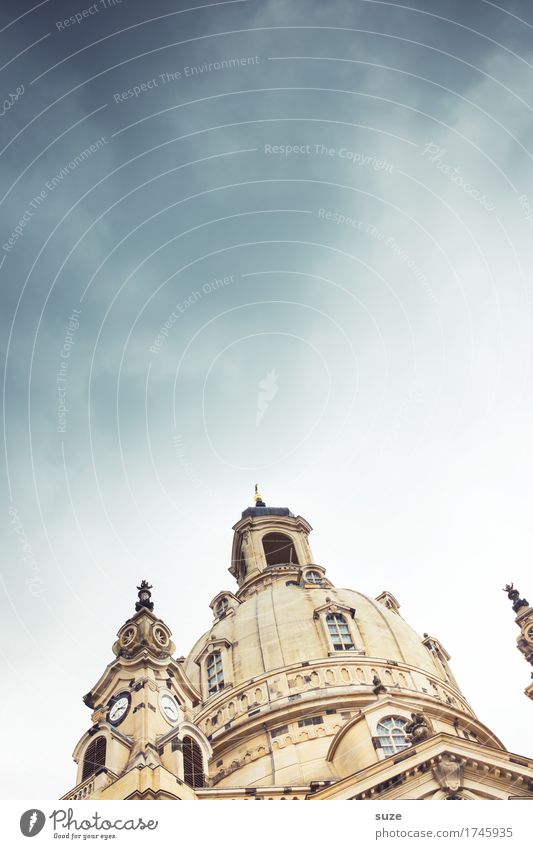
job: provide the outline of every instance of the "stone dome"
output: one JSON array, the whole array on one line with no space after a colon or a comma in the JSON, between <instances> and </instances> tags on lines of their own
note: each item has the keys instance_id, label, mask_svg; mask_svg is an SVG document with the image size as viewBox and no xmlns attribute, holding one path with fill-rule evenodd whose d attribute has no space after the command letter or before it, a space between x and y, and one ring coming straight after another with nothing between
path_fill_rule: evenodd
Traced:
<instances>
[{"instance_id":1,"label":"stone dome","mask_svg":"<svg viewBox=\"0 0 533 849\"><path fill-rule=\"evenodd\" d=\"M185 662L185 672L192 682L199 686L199 666L197 661L209 646L223 640L232 647L232 683L235 688L251 679L276 669L307 661L325 658L332 655L331 646L316 614L317 610L335 605L349 617L353 615L353 621L360 640L355 644L355 652L367 658L382 659L414 667L446 682L445 673L419 635L403 619L396 611L388 609L384 604L351 589L315 586L309 588L286 581L286 575L277 579L273 573L271 586L253 594L239 602L234 596L234 605L223 618L217 618L212 626L195 644Z\"/></svg>"},{"instance_id":2,"label":"stone dome","mask_svg":"<svg viewBox=\"0 0 533 849\"><path fill-rule=\"evenodd\" d=\"M502 745L479 722L458 687L448 662L449 656L436 638L417 634L400 616L398 602L389 591L373 599L352 589L334 587L323 566L315 563L309 543L310 523L287 508L269 508L262 502L244 511L234 530L230 572L238 582L236 591L220 591L211 602L214 620L183 662L183 671L200 694L194 719L213 747L211 784L221 788L305 785L307 781L329 782L384 760L388 752L380 748L386 722L405 730L412 718L423 714L426 732L456 735L458 727L495 747ZM398 753L407 746L406 731L401 730L402 740Z\"/></svg>"}]
</instances>

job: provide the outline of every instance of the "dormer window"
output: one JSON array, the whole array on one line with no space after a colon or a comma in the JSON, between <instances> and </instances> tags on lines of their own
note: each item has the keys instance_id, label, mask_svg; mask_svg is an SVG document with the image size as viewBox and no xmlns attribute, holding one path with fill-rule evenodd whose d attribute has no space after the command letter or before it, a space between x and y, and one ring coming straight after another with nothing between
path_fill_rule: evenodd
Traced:
<instances>
[{"instance_id":1,"label":"dormer window","mask_svg":"<svg viewBox=\"0 0 533 849\"><path fill-rule=\"evenodd\" d=\"M355 648L349 627L345 617L339 613L331 613L326 616L326 621L330 638L335 651L353 650Z\"/></svg>"},{"instance_id":2,"label":"dormer window","mask_svg":"<svg viewBox=\"0 0 533 849\"><path fill-rule=\"evenodd\" d=\"M218 601L216 605L215 612L217 617L223 617L226 613L228 609L229 603L227 597L223 597Z\"/></svg>"},{"instance_id":3,"label":"dormer window","mask_svg":"<svg viewBox=\"0 0 533 849\"><path fill-rule=\"evenodd\" d=\"M213 598L209 605L215 619L221 619L234 613L240 602L234 595L232 592L222 590Z\"/></svg>"},{"instance_id":4,"label":"dormer window","mask_svg":"<svg viewBox=\"0 0 533 849\"><path fill-rule=\"evenodd\" d=\"M207 681L209 694L215 693L224 688L224 678L221 651L215 651L210 654L207 659Z\"/></svg>"},{"instance_id":5,"label":"dormer window","mask_svg":"<svg viewBox=\"0 0 533 849\"><path fill-rule=\"evenodd\" d=\"M265 535L262 541L267 566L273 566L293 564L298 565L298 560L292 538L282 533L273 532Z\"/></svg>"},{"instance_id":6,"label":"dormer window","mask_svg":"<svg viewBox=\"0 0 533 849\"><path fill-rule=\"evenodd\" d=\"M308 583L320 585L322 582L322 575L316 570L308 570L305 574L305 582Z\"/></svg>"},{"instance_id":7,"label":"dormer window","mask_svg":"<svg viewBox=\"0 0 533 849\"><path fill-rule=\"evenodd\" d=\"M363 637L358 627L356 617L356 610L341 603L337 603L330 598L326 598L325 603L314 609L313 618L320 622L324 647L330 657L342 651L352 651L356 654L362 656L366 655ZM322 586L328 586L328 580L323 578ZM318 567L313 571L319 571Z\"/></svg>"}]
</instances>

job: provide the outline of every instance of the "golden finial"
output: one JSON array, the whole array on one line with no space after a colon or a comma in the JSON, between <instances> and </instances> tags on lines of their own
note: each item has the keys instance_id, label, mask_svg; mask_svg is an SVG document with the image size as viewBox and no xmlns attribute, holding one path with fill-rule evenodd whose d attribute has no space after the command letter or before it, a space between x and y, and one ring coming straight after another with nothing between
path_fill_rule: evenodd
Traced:
<instances>
[{"instance_id":1,"label":"golden finial","mask_svg":"<svg viewBox=\"0 0 533 849\"><path fill-rule=\"evenodd\" d=\"M265 506L265 504L258 490L258 485L256 482L255 487L255 500L256 506Z\"/></svg>"}]
</instances>

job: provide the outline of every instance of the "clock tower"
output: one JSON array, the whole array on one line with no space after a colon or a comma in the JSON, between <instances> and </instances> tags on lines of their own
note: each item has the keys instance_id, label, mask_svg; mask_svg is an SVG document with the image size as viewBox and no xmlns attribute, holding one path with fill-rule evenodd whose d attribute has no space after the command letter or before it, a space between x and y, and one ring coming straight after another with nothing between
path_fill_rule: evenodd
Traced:
<instances>
[{"instance_id":1,"label":"clock tower","mask_svg":"<svg viewBox=\"0 0 533 849\"><path fill-rule=\"evenodd\" d=\"M77 784L66 796L70 799L195 799L195 789L204 786L211 747L206 737L193 723L191 716L201 696L183 673L181 660L172 658L175 648L170 630L165 623L154 614L150 585L144 579L139 586L135 612L119 629L113 651L116 657L108 666L99 680L84 698L84 702L92 711L92 724L75 747L74 758L78 766Z\"/></svg>"}]
</instances>

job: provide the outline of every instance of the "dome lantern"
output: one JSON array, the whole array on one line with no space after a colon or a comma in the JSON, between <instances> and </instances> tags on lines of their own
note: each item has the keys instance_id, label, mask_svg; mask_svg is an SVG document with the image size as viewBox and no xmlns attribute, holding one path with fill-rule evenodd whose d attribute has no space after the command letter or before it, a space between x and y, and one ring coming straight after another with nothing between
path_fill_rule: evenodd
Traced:
<instances>
[{"instance_id":1,"label":"dome lantern","mask_svg":"<svg viewBox=\"0 0 533 849\"><path fill-rule=\"evenodd\" d=\"M246 508L242 513L240 521L233 527L234 535L230 572L236 579L239 587L265 572L279 567L298 572L302 567L314 563L308 540L308 536L312 529L309 523L301 516L296 516L286 507L270 507L264 502L256 484L255 499L255 506Z\"/></svg>"}]
</instances>

